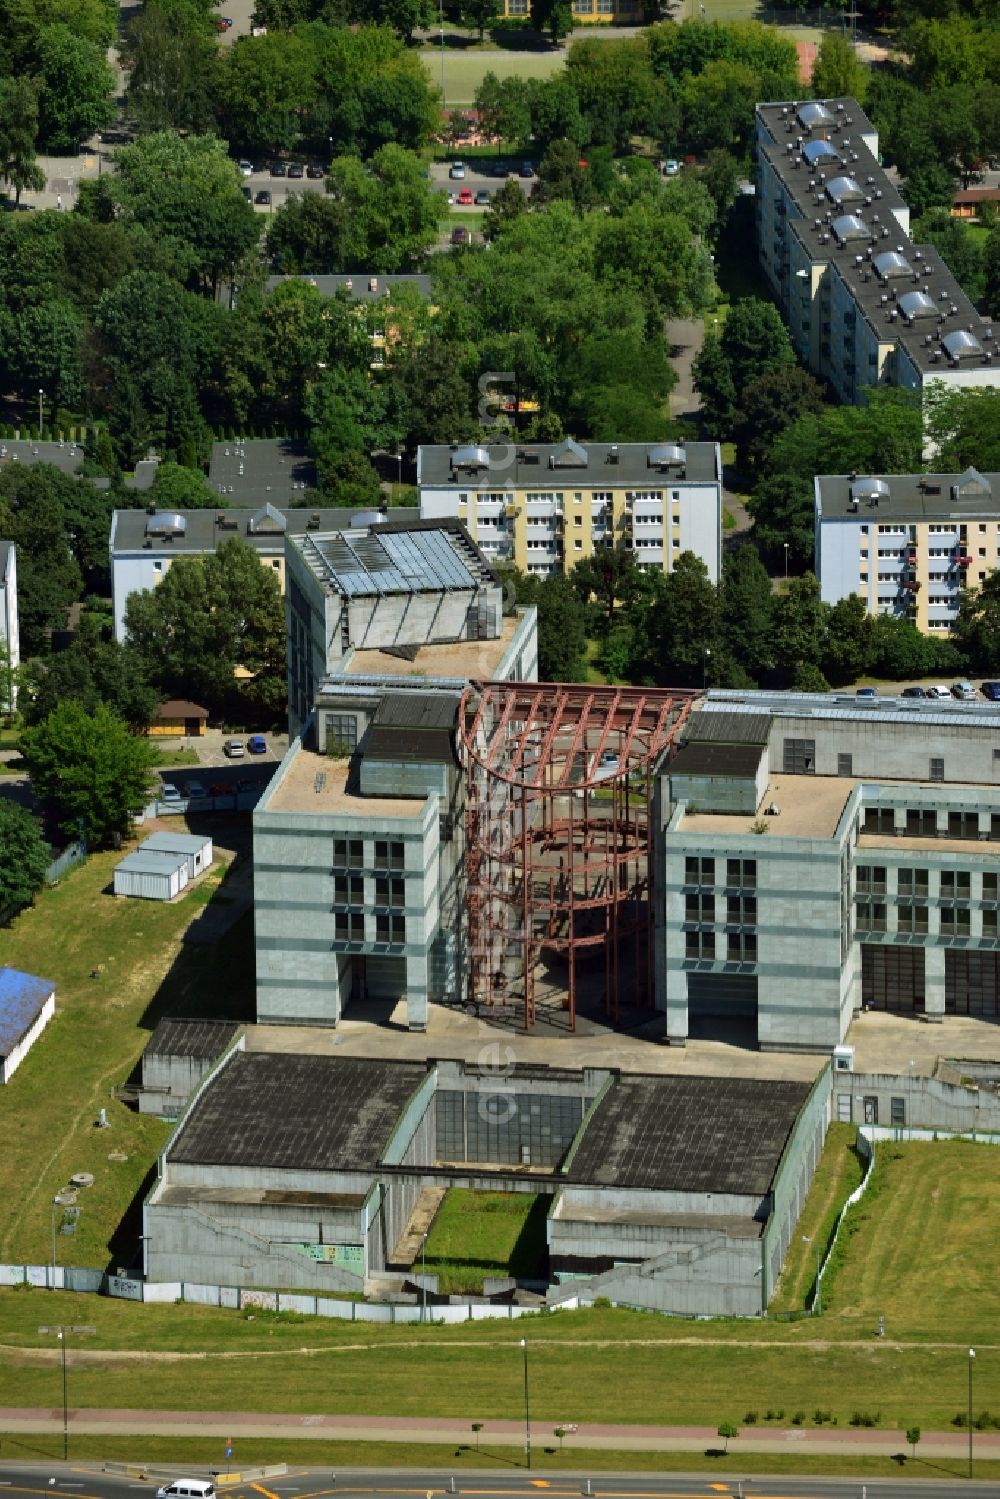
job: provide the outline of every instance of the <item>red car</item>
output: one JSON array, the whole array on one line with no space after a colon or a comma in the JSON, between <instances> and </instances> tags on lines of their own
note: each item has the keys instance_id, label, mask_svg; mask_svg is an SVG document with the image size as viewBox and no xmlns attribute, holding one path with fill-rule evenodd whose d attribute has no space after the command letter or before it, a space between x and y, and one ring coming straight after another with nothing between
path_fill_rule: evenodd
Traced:
<instances>
[{"instance_id":1,"label":"red car","mask_svg":"<svg viewBox=\"0 0 1000 1499\"><path fill-rule=\"evenodd\" d=\"M471 188L466 187L461 190L458 196L458 204L472 205L474 201L474 196Z\"/></svg>"}]
</instances>

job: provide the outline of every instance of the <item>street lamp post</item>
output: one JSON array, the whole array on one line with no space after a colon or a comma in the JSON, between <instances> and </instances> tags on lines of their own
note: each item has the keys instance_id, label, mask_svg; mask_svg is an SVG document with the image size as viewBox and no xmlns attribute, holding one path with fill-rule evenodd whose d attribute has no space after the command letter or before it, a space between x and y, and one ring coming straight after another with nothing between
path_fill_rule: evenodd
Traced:
<instances>
[{"instance_id":1,"label":"street lamp post","mask_svg":"<svg viewBox=\"0 0 1000 1499\"><path fill-rule=\"evenodd\" d=\"M703 692L706 688L707 684L707 672L709 660L711 656L711 649L705 647L703 659Z\"/></svg>"},{"instance_id":2,"label":"street lamp post","mask_svg":"<svg viewBox=\"0 0 1000 1499\"><path fill-rule=\"evenodd\" d=\"M783 543L784 553L784 575L786 584L788 580L788 564L789 542Z\"/></svg>"},{"instance_id":3,"label":"street lamp post","mask_svg":"<svg viewBox=\"0 0 1000 1499\"><path fill-rule=\"evenodd\" d=\"M38 391L39 415L39 437L41 439L43 422L43 412L44 390L40 387Z\"/></svg>"},{"instance_id":4,"label":"street lamp post","mask_svg":"<svg viewBox=\"0 0 1000 1499\"><path fill-rule=\"evenodd\" d=\"M441 57L441 87L442 109L444 109L446 102L445 79L445 47L443 23L443 0L439 0L439 26Z\"/></svg>"},{"instance_id":5,"label":"street lamp post","mask_svg":"<svg viewBox=\"0 0 1000 1499\"><path fill-rule=\"evenodd\" d=\"M400 452L396 455L398 471L398 486L401 490L402 480L401 474L402 464L402 452Z\"/></svg>"},{"instance_id":6,"label":"street lamp post","mask_svg":"<svg viewBox=\"0 0 1000 1499\"><path fill-rule=\"evenodd\" d=\"M62 1359L63 1433L63 1462L68 1461L68 1337L71 1332L82 1336L96 1334L95 1326L85 1325L78 1326L61 1324L54 1326L43 1326L38 1329L40 1334L55 1334L61 1343Z\"/></svg>"},{"instance_id":7,"label":"street lamp post","mask_svg":"<svg viewBox=\"0 0 1000 1499\"><path fill-rule=\"evenodd\" d=\"M427 1234L424 1233L421 1240L421 1320L422 1324L426 1319L426 1271L425 1250Z\"/></svg>"},{"instance_id":8,"label":"street lamp post","mask_svg":"<svg viewBox=\"0 0 1000 1499\"><path fill-rule=\"evenodd\" d=\"M525 1440L526 1462L529 1471L532 1465L531 1452L531 1438L530 1415L529 1386L528 1351L527 1339L521 1338L520 1345L523 1355L524 1402L525 1412Z\"/></svg>"},{"instance_id":9,"label":"street lamp post","mask_svg":"<svg viewBox=\"0 0 1000 1499\"><path fill-rule=\"evenodd\" d=\"M971 1481L973 1475L973 1367L976 1355L975 1349L970 1347L968 1351L968 1409L967 1413L968 1425L968 1477Z\"/></svg>"}]
</instances>

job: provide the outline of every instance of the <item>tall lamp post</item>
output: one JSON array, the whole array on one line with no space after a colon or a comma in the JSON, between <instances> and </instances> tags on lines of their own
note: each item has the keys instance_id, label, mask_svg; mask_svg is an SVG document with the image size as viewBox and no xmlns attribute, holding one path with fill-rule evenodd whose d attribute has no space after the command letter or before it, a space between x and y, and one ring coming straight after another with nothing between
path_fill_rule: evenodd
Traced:
<instances>
[{"instance_id":1,"label":"tall lamp post","mask_svg":"<svg viewBox=\"0 0 1000 1499\"><path fill-rule=\"evenodd\" d=\"M529 1471L532 1465L531 1450L531 1438L530 1415L528 1352L527 1340L522 1338L520 1342L523 1358L524 1401L525 1415L525 1438L526 1464Z\"/></svg>"},{"instance_id":2,"label":"tall lamp post","mask_svg":"<svg viewBox=\"0 0 1000 1499\"><path fill-rule=\"evenodd\" d=\"M786 584L788 580L788 564L789 542L783 543L784 553L784 575Z\"/></svg>"},{"instance_id":3,"label":"tall lamp post","mask_svg":"<svg viewBox=\"0 0 1000 1499\"><path fill-rule=\"evenodd\" d=\"M68 1461L69 1454L68 1445L68 1337L70 1333L83 1336L96 1334L96 1327L86 1325L68 1325L61 1324L54 1326L43 1326L38 1329L40 1334L54 1333L61 1343L63 1414L63 1462Z\"/></svg>"},{"instance_id":4,"label":"tall lamp post","mask_svg":"<svg viewBox=\"0 0 1000 1499\"><path fill-rule=\"evenodd\" d=\"M41 440L43 423L43 414L44 390L39 388L38 393L39 415L39 437Z\"/></svg>"},{"instance_id":5,"label":"tall lamp post","mask_svg":"<svg viewBox=\"0 0 1000 1499\"><path fill-rule=\"evenodd\" d=\"M443 23L443 0L439 0L439 24L441 59L441 85L442 109L444 109L446 102L445 77L445 45Z\"/></svg>"},{"instance_id":6,"label":"tall lamp post","mask_svg":"<svg viewBox=\"0 0 1000 1499\"><path fill-rule=\"evenodd\" d=\"M973 1368L976 1355L975 1349L970 1347L968 1351L968 1410L967 1414L968 1420L968 1477L971 1481L973 1474Z\"/></svg>"}]
</instances>

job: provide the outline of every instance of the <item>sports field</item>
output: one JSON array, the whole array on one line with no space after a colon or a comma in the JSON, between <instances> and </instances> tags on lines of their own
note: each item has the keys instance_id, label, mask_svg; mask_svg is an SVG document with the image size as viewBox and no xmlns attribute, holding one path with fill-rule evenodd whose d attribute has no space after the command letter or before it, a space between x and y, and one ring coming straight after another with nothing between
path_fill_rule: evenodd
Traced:
<instances>
[{"instance_id":1,"label":"sports field","mask_svg":"<svg viewBox=\"0 0 1000 1499\"><path fill-rule=\"evenodd\" d=\"M444 55L444 97L447 108L471 106L478 88L487 72L492 71L499 77L518 76L526 78L547 78L560 69L565 61L565 52L558 50L531 51L488 49L455 50L446 48ZM420 51L433 85L441 87L442 51L428 47Z\"/></svg>"}]
</instances>

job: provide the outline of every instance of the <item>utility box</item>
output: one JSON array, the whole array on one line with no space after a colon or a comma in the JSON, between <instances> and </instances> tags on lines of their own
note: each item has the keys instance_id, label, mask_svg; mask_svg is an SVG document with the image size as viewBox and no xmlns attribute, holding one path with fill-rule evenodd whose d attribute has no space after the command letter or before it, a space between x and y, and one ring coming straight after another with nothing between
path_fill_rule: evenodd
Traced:
<instances>
[{"instance_id":1,"label":"utility box","mask_svg":"<svg viewBox=\"0 0 1000 1499\"><path fill-rule=\"evenodd\" d=\"M847 1045L838 1045L833 1048L833 1066L835 1072L854 1072L854 1047Z\"/></svg>"}]
</instances>

